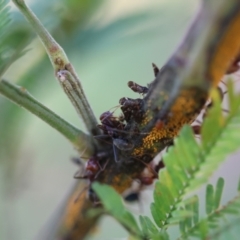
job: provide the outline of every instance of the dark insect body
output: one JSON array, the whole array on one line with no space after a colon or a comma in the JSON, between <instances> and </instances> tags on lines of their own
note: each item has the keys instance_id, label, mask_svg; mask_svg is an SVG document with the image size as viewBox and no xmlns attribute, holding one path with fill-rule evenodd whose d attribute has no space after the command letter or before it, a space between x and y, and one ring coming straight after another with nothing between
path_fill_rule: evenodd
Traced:
<instances>
[{"instance_id":1,"label":"dark insect body","mask_svg":"<svg viewBox=\"0 0 240 240\"><path fill-rule=\"evenodd\" d=\"M132 81L129 81L128 83L128 87L133 91L140 94L146 94L148 92L148 88L140 85Z\"/></svg>"},{"instance_id":2,"label":"dark insect body","mask_svg":"<svg viewBox=\"0 0 240 240\"><path fill-rule=\"evenodd\" d=\"M191 126L193 131L195 135L200 135L201 133L201 125L193 125Z\"/></svg>"},{"instance_id":3,"label":"dark insect body","mask_svg":"<svg viewBox=\"0 0 240 240\"><path fill-rule=\"evenodd\" d=\"M74 176L74 178L81 179L89 179L91 183L98 175L98 174L104 170L108 162L107 158L106 160L107 153L100 153L100 154L90 157L86 163L85 169L83 174L82 175L82 171L78 171ZM82 165L81 163L80 166ZM101 165L102 164L104 165Z\"/></svg>"},{"instance_id":4,"label":"dark insect body","mask_svg":"<svg viewBox=\"0 0 240 240\"><path fill-rule=\"evenodd\" d=\"M144 112L143 107L144 103L142 99L133 99L124 97L119 100L119 104L121 105L121 109L123 113L125 119L127 123L128 122L133 119L135 121L138 123L142 121L143 119Z\"/></svg>"},{"instance_id":5,"label":"dark insect body","mask_svg":"<svg viewBox=\"0 0 240 240\"><path fill-rule=\"evenodd\" d=\"M91 187L90 185L90 188L88 190L88 195L89 199L93 202L94 206L97 207L101 205L101 203L98 197L94 191Z\"/></svg>"},{"instance_id":6,"label":"dark insect body","mask_svg":"<svg viewBox=\"0 0 240 240\"><path fill-rule=\"evenodd\" d=\"M152 64L153 70L154 72L154 76L157 77L157 75L159 72L160 71L158 67L153 63Z\"/></svg>"},{"instance_id":7,"label":"dark insect body","mask_svg":"<svg viewBox=\"0 0 240 240\"><path fill-rule=\"evenodd\" d=\"M113 137L116 135L117 135L116 130L124 130L125 125L124 123L124 119L122 116L118 118L112 115L114 114L108 111L100 115L100 117L101 125L98 125L99 128L102 129L104 134Z\"/></svg>"},{"instance_id":8,"label":"dark insect body","mask_svg":"<svg viewBox=\"0 0 240 240\"><path fill-rule=\"evenodd\" d=\"M119 162L116 148L117 148L123 151L127 151L132 149L133 148L133 144L123 138L129 133L125 130L125 125L124 121L125 121L124 115L120 115L120 117L114 117L112 112L107 111L100 115L100 117L101 125L98 125L99 128L103 130L104 135L102 135L102 137L107 138L110 138L112 142L114 158L116 162ZM100 137L101 137L101 136L97 136Z\"/></svg>"}]
</instances>

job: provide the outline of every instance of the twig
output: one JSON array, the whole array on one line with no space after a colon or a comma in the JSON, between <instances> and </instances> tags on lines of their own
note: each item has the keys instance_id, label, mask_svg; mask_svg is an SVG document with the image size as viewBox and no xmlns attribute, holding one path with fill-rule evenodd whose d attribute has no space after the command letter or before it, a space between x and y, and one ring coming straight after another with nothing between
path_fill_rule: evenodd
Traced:
<instances>
[{"instance_id":1,"label":"twig","mask_svg":"<svg viewBox=\"0 0 240 240\"><path fill-rule=\"evenodd\" d=\"M57 80L59 80L57 76L58 72L62 70L68 71L75 83L75 86L73 90L78 97L75 101L74 106L77 111L82 119L89 133L93 135L97 135L100 134L100 130L97 127L97 121L89 104L85 95L82 87L78 77L73 67L69 61L64 51L48 32L41 23L35 15L29 8L26 4L24 0L12 0L35 30L42 42L50 59L54 69ZM65 92L71 101L72 103L72 96L68 94L67 90Z\"/></svg>"},{"instance_id":2,"label":"twig","mask_svg":"<svg viewBox=\"0 0 240 240\"><path fill-rule=\"evenodd\" d=\"M37 240L42 240L42 239L46 240L59 239L64 240L69 239L83 239L88 233L96 224L101 214L89 218L88 211L94 207L93 203L87 198L88 193L87 188L88 187L87 183L82 181L80 182L78 181L71 190L71 192L65 200L61 205L61 211L57 211L46 225L42 232L41 230L37 236Z\"/></svg>"},{"instance_id":3,"label":"twig","mask_svg":"<svg viewBox=\"0 0 240 240\"><path fill-rule=\"evenodd\" d=\"M0 93L15 103L26 109L47 123L54 128L70 141L80 152L87 149L86 153L93 154L93 144L92 146L93 139L63 119L33 98L28 92L25 88L14 85L5 80L0 80Z\"/></svg>"},{"instance_id":4,"label":"twig","mask_svg":"<svg viewBox=\"0 0 240 240\"><path fill-rule=\"evenodd\" d=\"M190 123L194 120L205 103L210 86L217 86L234 59L240 51L240 40L236 35L240 27L239 2L235 0L225 1L215 1L207 0L202 2L202 9L196 17L182 43L167 63L161 70L152 84L149 92L145 99L145 108L147 112L148 123L143 126L142 132L153 132L157 122L162 121L164 128L159 136L159 139L175 137L182 125ZM143 136L140 135L138 140L142 146L144 141Z\"/></svg>"}]
</instances>

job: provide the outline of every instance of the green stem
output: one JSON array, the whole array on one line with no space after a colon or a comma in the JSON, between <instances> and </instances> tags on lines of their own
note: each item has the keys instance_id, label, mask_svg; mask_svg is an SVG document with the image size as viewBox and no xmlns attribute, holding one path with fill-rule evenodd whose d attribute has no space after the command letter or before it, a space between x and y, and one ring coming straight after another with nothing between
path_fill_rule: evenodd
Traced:
<instances>
[{"instance_id":1,"label":"green stem","mask_svg":"<svg viewBox=\"0 0 240 240\"><path fill-rule=\"evenodd\" d=\"M58 44L44 27L36 16L29 8L26 4L24 0L12 0L13 2L19 9L34 29L34 30L38 35L42 42L53 66L56 77L59 71L65 70L69 71L73 78L76 83L77 88L73 89L79 97L78 101L76 101L74 107L78 109L77 111L81 116L89 133L93 135L97 135L101 134L100 130L97 126L97 121L90 106L86 97L79 79L77 75L75 70L68 59L64 51L59 44ZM71 101L71 96L68 95L68 92L65 92Z\"/></svg>"},{"instance_id":2,"label":"green stem","mask_svg":"<svg viewBox=\"0 0 240 240\"><path fill-rule=\"evenodd\" d=\"M31 96L25 88L18 86L12 84L5 80L0 80L0 93L15 103L23 107L32 113L40 118L54 128L64 136L76 147L79 152L92 153L93 151L93 139L88 135L87 135L57 115L39 102Z\"/></svg>"},{"instance_id":3,"label":"green stem","mask_svg":"<svg viewBox=\"0 0 240 240\"><path fill-rule=\"evenodd\" d=\"M61 47L54 39L44 27L42 24L36 16L26 4L24 0L12 0L13 2L19 9L33 28L38 35L42 42L44 47L45 47L47 53L53 66L56 71L60 68L60 70L63 66L63 64L69 64L69 61L64 51ZM57 61L55 61L59 59L61 59L62 63L60 63Z\"/></svg>"}]
</instances>

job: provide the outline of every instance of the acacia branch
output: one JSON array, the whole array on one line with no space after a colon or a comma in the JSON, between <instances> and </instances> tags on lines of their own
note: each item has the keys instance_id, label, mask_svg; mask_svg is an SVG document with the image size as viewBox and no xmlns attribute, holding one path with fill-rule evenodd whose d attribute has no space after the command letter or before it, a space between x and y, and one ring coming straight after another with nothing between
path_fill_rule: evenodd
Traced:
<instances>
[{"instance_id":1,"label":"acacia branch","mask_svg":"<svg viewBox=\"0 0 240 240\"><path fill-rule=\"evenodd\" d=\"M148 138L143 134L139 134L138 140L134 134L131 140L136 144L134 150L127 152L118 151L120 156L136 157L136 161L127 164L124 160L116 164L112 152L109 153L109 161L104 170L99 174L95 180L112 186L120 193L129 188L134 178L137 178L145 166L142 162L148 163L149 159L145 161L141 154L146 150L152 157L170 143L165 140L171 141L175 137L182 126L187 123L191 123L200 111L208 96L208 92L211 86L216 86L227 71L231 63L238 54L240 47L240 34L238 34L240 27L240 2L237 0L224 0L220 1L210 0L205 0L183 42L159 73L155 81L151 84L150 91L144 99L145 104L146 116L145 120L140 127L144 133L148 132ZM82 239L86 233L80 226L78 229L74 226L79 226L85 223L85 215L81 214L87 210L79 208L78 211L79 216L71 226L67 224L67 218L58 219L60 228L64 228L64 234L60 235L60 239ZM93 218L88 220L88 226L84 225L89 231L95 224L97 219ZM69 201L63 210L74 208L75 201ZM163 127L158 130L158 136L154 130L160 121L163 121ZM149 144L149 148L145 147L152 137L158 137L157 141ZM81 206L87 206L89 202L88 198L84 198L85 204L81 203ZM78 190L75 188L70 195L74 196ZM153 152L155 147L158 152ZM48 238L52 239L53 235Z\"/></svg>"}]
</instances>

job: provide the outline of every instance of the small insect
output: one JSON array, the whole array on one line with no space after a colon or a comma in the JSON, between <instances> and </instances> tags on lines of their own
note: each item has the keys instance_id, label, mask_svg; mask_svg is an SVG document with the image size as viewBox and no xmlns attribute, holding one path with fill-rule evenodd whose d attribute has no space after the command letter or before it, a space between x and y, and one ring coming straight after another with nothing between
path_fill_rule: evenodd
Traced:
<instances>
[{"instance_id":1,"label":"small insect","mask_svg":"<svg viewBox=\"0 0 240 240\"><path fill-rule=\"evenodd\" d=\"M74 158L72 159L74 163L75 163L82 168L74 175L74 178L79 179L86 179L89 181L87 186L82 189L74 201L77 202L83 193L83 192L88 191L88 196L90 200L94 203L94 206L100 204L99 200L95 193L94 192L91 187L92 182L97 178L102 171L104 171L109 161L109 151L102 151L90 157L86 163L84 170L82 170L83 164L83 162L78 158Z\"/></svg>"},{"instance_id":2,"label":"small insect","mask_svg":"<svg viewBox=\"0 0 240 240\"><path fill-rule=\"evenodd\" d=\"M143 107L144 103L142 99L133 99L124 97L119 100L120 106L121 104L121 109L123 113L124 117L126 121L127 122L128 122L132 119L137 122L141 122L144 114Z\"/></svg>"},{"instance_id":3,"label":"small insect","mask_svg":"<svg viewBox=\"0 0 240 240\"><path fill-rule=\"evenodd\" d=\"M113 116L113 113L109 111L107 111L101 114L99 120L100 118L101 123L104 125L106 125L110 127L114 127L119 128L117 127L122 127L124 126L122 122L124 121L124 119L121 115L121 117L117 117Z\"/></svg>"},{"instance_id":4,"label":"small insect","mask_svg":"<svg viewBox=\"0 0 240 240\"><path fill-rule=\"evenodd\" d=\"M192 125L191 127L195 135L200 135L201 133L201 125Z\"/></svg>"},{"instance_id":5,"label":"small insect","mask_svg":"<svg viewBox=\"0 0 240 240\"><path fill-rule=\"evenodd\" d=\"M88 190L88 196L90 200L91 201L92 201L95 207L102 205L101 204L101 203L97 195L94 190L90 187Z\"/></svg>"},{"instance_id":6,"label":"small insect","mask_svg":"<svg viewBox=\"0 0 240 240\"><path fill-rule=\"evenodd\" d=\"M154 73L155 78L159 72L159 68L153 63L152 64L153 69Z\"/></svg>"},{"instance_id":7,"label":"small insect","mask_svg":"<svg viewBox=\"0 0 240 240\"><path fill-rule=\"evenodd\" d=\"M123 128L124 126L123 121L124 123L124 119L123 115L121 115L118 117L114 116L112 112L107 111L105 112L104 113L100 115L100 120L103 125L108 125L110 127Z\"/></svg>"},{"instance_id":8,"label":"small insect","mask_svg":"<svg viewBox=\"0 0 240 240\"><path fill-rule=\"evenodd\" d=\"M148 88L140 85L132 81L129 81L128 84L128 86L131 90L140 94L146 94L148 92Z\"/></svg>"},{"instance_id":9,"label":"small insect","mask_svg":"<svg viewBox=\"0 0 240 240\"><path fill-rule=\"evenodd\" d=\"M117 138L115 139L113 139L113 144L119 149L123 151L125 151L132 150L134 146L134 144L127 141L123 139Z\"/></svg>"},{"instance_id":10,"label":"small insect","mask_svg":"<svg viewBox=\"0 0 240 240\"><path fill-rule=\"evenodd\" d=\"M125 120L123 115L122 115L119 117L117 117L113 116L113 113L107 111L103 113L100 116L101 125L98 125L99 128L102 129L104 134L113 137L117 137L117 131L115 130L123 130L125 126L124 121Z\"/></svg>"},{"instance_id":11,"label":"small insect","mask_svg":"<svg viewBox=\"0 0 240 240\"><path fill-rule=\"evenodd\" d=\"M140 107L143 101L142 99L133 99L125 97L124 97L120 99L119 102L119 104L123 107L130 108L132 109L128 109L132 111L133 110L138 109L136 110L140 109Z\"/></svg>"},{"instance_id":12,"label":"small insect","mask_svg":"<svg viewBox=\"0 0 240 240\"><path fill-rule=\"evenodd\" d=\"M93 156L89 158L87 162L85 168L84 173L82 176L82 171L78 171L74 176L74 178L79 179L89 179L91 183L98 175L98 174L104 170L108 162L108 161L105 160L105 162L104 166L101 166L100 161L100 160L104 160L105 154L103 158L100 154L99 156Z\"/></svg>"}]
</instances>

